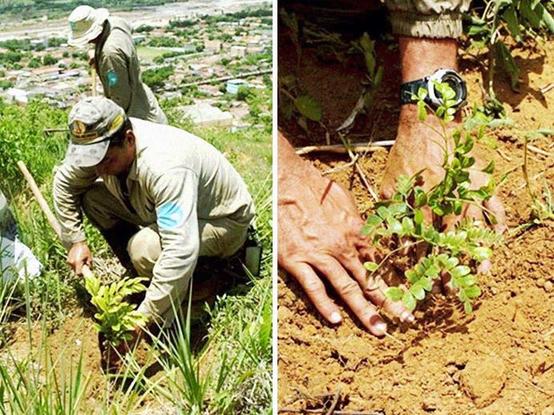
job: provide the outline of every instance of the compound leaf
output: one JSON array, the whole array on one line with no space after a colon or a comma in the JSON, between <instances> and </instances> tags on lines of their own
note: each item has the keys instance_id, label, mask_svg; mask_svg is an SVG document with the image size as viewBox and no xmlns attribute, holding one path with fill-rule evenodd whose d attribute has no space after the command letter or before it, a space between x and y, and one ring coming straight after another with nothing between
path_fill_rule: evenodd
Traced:
<instances>
[{"instance_id":1,"label":"compound leaf","mask_svg":"<svg viewBox=\"0 0 554 415\"><path fill-rule=\"evenodd\" d=\"M403 298L404 292L404 290L398 287L392 287L386 290L386 296L393 301L399 301Z\"/></svg>"}]
</instances>

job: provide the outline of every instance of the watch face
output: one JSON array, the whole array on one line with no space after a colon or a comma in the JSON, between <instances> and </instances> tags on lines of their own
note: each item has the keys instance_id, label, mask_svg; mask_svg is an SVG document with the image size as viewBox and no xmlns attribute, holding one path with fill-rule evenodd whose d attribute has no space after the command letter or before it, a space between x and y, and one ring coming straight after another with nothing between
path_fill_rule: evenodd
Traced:
<instances>
[{"instance_id":1,"label":"watch face","mask_svg":"<svg viewBox=\"0 0 554 415\"><path fill-rule=\"evenodd\" d=\"M464 81L455 71L447 69L440 69L429 77L429 86L428 84L429 96L432 103L438 106L442 103L442 98L439 92L434 87L434 82L447 83L455 93L456 106L459 107L465 102L467 95L467 89Z\"/></svg>"}]
</instances>

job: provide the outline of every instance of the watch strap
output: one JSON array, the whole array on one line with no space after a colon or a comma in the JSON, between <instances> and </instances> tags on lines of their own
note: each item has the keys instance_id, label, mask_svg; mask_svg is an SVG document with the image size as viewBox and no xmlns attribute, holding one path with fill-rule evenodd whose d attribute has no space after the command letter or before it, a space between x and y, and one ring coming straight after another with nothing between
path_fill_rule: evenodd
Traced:
<instances>
[{"instance_id":1,"label":"watch strap","mask_svg":"<svg viewBox=\"0 0 554 415\"><path fill-rule=\"evenodd\" d=\"M413 96L417 94L418 90L423 87L424 89L427 85L427 77L416 80L404 83L400 87L400 101L401 105L414 103L418 100Z\"/></svg>"}]
</instances>

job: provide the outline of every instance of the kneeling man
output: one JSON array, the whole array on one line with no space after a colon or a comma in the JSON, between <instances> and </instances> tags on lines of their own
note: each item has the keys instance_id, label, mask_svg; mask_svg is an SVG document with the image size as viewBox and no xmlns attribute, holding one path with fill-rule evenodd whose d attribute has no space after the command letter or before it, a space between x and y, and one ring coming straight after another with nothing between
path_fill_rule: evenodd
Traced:
<instances>
[{"instance_id":1,"label":"kneeling man","mask_svg":"<svg viewBox=\"0 0 554 415\"><path fill-rule=\"evenodd\" d=\"M78 102L69 114L70 142L64 162L55 175L54 186L54 199L56 211L62 227L62 240L69 250L68 261L76 272L80 273L83 265L92 265L92 257L83 232L82 211L102 233L124 266L135 268L138 275L152 278L145 297L138 309L151 322L166 326L173 320L172 303L177 304L184 299L198 257L228 257L238 252L247 241L247 233L254 216L254 207L252 199L243 180L223 155L210 144L195 136L179 129L126 116L124 110L112 101L103 97L91 97Z\"/></svg>"}]
</instances>

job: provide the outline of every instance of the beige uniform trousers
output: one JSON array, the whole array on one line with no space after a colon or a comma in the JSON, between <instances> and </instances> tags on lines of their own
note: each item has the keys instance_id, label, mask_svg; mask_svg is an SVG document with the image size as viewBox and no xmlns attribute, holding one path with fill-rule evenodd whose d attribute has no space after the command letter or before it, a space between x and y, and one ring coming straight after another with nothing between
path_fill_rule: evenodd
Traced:
<instances>
[{"instance_id":1,"label":"beige uniform trousers","mask_svg":"<svg viewBox=\"0 0 554 415\"><path fill-rule=\"evenodd\" d=\"M216 257L229 257L238 251L246 241L248 228L250 224L250 216L244 218L231 216L217 219L206 220L198 219L199 226L200 246L199 256ZM85 194L83 198L83 208L87 216L96 226L106 230L112 228L117 222L124 221L136 225L143 224L139 217L132 213L117 199L109 192L103 183L96 183ZM139 276L152 278L154 266L162 251L161 241L158 233L157 223L142 227L129 241L127 245L127 251L133 265Z\"/></svg>"}]
</instances>

